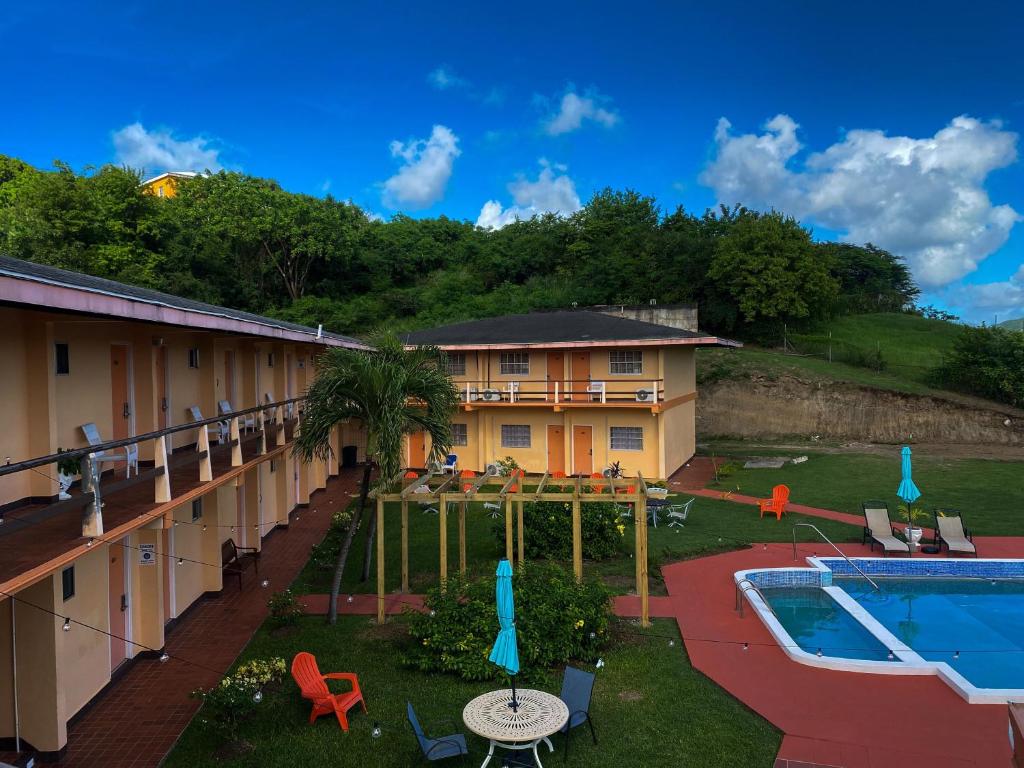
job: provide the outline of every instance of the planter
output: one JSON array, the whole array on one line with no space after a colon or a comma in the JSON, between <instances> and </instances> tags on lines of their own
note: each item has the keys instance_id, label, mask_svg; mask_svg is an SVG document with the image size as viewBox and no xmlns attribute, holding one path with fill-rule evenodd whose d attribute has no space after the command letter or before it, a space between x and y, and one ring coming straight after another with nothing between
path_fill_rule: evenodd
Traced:
<instances>
[{"instance_id":1,"label":"planter","mask_svg":"<svg viewBox=\"0 0 1024 768\"><path fill-rule=\"evenodd\" d=\"M68 492L74 480L74 475L59 471L58 473L59 495L59 500L67 500L71 498L71 496Z\"/></svg>"},{"instance_id":2,"label":"planter","mask_svg":"<svg viewBox=\"0 0 1024 768\"><path fill-rule=\"evenodd\" d=\"M923 529L919 528L914 528L908 527L905 531L905 535L912 550L916 550L919 546L923 533Z\"/></svg>"}]
</instances>

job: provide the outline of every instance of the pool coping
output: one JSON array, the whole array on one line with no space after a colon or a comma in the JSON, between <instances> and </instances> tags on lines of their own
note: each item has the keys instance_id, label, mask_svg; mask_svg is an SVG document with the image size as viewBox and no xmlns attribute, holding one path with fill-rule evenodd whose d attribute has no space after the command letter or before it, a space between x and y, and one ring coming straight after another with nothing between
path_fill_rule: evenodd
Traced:
<instances>
[{"instance_id":1,"label":"pool coping","mask_svg":"<svg viewBox=\"0 0 1024 768\"><path fill-rule=\"evenodd\" d=\"M805 558L810 567L754 568L735 571L734 581L741 600L744 596L784 653L792 660L809 666L839 671L891 675L936 675L970 704L1001 704L1024 701L1024 689L978 688L946 662L925 659L897 638L842 588L832 584L833 569L829 567L830 561L846 564L843 558L814 556ZM778 575L793 574L793 586L814 586L814 576L819 586L884 646L896 658L886 661L847 658L811 653L801 648L784 627L762 596L756 578L764 574ZM923 571L920 576L935 578L972 578L966 574L974 564L1006 566L1007 577L1024 577L1024 559L981 559L931 558L924 560L857 557L848 559L870 575L884 577L886 569L894 572L887 575L913 575L913 571ZM740 589L745 579L759 589ZM873 566L885 563L880 572ZM937 575L936 570L950 572ZM993 578L979 575L973 578Z\"/></svg>"}]
</instances>

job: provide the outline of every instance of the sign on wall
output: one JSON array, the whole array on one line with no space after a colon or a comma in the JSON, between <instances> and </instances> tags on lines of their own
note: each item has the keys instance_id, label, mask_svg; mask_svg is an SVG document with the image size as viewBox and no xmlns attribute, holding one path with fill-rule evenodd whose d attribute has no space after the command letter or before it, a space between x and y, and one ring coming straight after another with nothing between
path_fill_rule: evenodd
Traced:
<instances>
[{"instance_id":1,"label":"sign on wall","mask_svg":"<svg viewBox=\"0 0 1024 768\"><path fill-rule=\"evenodd\" d=\"M144 543L139 546L140 553L139 559L140 565L151 565L155 564L155 544L149 543L150 544Z\"/></svg>"}]
</instances>

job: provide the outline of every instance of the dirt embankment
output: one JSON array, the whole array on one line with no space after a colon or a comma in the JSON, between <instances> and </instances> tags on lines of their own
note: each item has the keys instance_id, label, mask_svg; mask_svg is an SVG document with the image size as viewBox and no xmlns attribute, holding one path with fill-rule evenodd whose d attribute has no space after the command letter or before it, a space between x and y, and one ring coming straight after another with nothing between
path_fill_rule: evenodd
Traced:
<instances>
[{"instance_id":1,"label":"dirt embankment","mask_svg":"<svg viewBox=\"0 0 1024 768\"><path fill-rule=\"evenodd\" d=\"M702 388L697 401L697 432L702 438L711 436L769 439L799 436L805 439L819 437L823 440L852 440L876 443L920 442L1024 446L1024 413L999 406L988 408L938 398L871 389L833 381L810 381L788 376L722 381Z\"/></svg>"}]
</instances>

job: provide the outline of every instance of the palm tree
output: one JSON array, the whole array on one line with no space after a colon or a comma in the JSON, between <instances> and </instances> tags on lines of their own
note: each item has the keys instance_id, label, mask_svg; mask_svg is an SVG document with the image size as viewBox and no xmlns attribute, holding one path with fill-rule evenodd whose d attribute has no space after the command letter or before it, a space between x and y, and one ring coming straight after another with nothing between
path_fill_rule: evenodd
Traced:
<instances>
[{"instance_id":1,"label":"palm tree","mask_svg":"<svg viewBox=\"0 0 1024 768\"><path fill-rule=\"evenodd\" d=\"M458 406L458 393L444 369L444 352L435 347L420 347L407 350L394 334L382 334L372 340L374 350L369 353L340 348L328 350L317 361L317 376L307 392L304 414L294 445L294 452L301 460L326 459L331 454L330 439L335 426L349 419L359 419L367 431L367 460L364 470L359 503L338 554L331 590L328 620L333 624L336 620L336 603L347 558L366 503L373 464L378 468L377 486L388 485L402 468L402 441L406 434L419 431L428 432L432 444L429 461L444 458L451 444L450 422ZM372 516L367 539L369 548L376 526L376 517Z\"/></svg>"}]
</instances>

